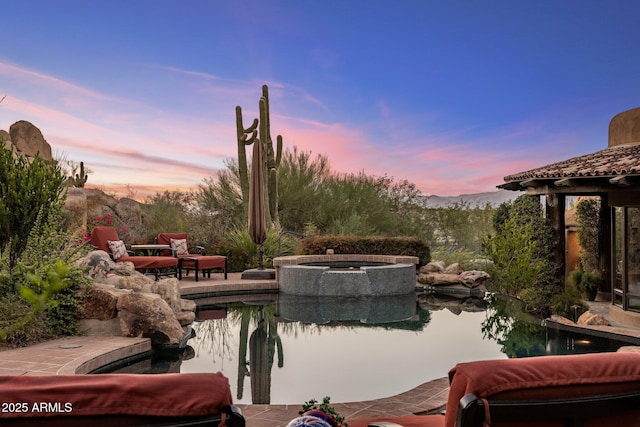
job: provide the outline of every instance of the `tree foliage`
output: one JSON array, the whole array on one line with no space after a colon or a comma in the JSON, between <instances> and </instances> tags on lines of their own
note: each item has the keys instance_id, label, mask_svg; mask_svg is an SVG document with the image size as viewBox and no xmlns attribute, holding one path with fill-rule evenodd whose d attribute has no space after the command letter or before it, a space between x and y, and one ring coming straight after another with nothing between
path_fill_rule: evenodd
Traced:
<instances>
[{"instance_id":1,"label":"tree foliage","mask_svg":"<svg viewBox=\"0 0 640 427\"><path fill-rule=\"evenodd\" d=\"M486 268L491 276L490 285L493 291L521 299L531 309L535 309L543 313L550 313L552 296L561 291L558 281L555 277L556 266L553 261L553 230L542 213L542 208L538 198L529 196L520 196L507 208L499 209L496 214L501 217L493 223L497 226L496 234L486 239L482 247L493 263Z\"/></svg>"},{"instance_id":2,"label":"tree foliage","mask_svg":"<svg viewBox=\"0 0 640 427\"><path fill-rule=\"evenodd\" d=\"M580 266L586 272L599 272L600 234L601 234L600 213L600 200L595 198L580 199L576 206L576 220L578 224L578 238L580 246L582 250L580 256Z\"/></svg>"}]
</instances>

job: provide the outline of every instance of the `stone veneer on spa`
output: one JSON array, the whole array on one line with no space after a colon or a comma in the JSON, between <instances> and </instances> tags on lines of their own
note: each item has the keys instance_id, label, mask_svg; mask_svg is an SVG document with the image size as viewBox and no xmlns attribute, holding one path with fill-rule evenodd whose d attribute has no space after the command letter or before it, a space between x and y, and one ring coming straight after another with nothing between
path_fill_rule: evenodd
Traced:
<instances>
[{"instance_id":1,"label":"stone veneer on spa","mask_svg":"<svg viewBox=\"0 0 640 427\"><path fill-rule=\"evenodd\" d=\"M397 295L407 294L415 291L417 257L405 256L377 255L339 254L335 255L309 255L282 257L273 260L280 292L284 294L297 295L351 297ZM344 268L331 268L337 265Z\"/></svg>"}]
</instances>

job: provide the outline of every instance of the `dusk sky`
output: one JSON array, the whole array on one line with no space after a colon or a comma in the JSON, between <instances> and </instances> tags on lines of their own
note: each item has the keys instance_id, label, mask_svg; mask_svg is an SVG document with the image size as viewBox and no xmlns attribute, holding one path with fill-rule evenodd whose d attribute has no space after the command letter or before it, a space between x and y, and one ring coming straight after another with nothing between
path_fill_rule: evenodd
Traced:
<instances>
[{"instance_id":1,"label":"dusk sky","mask_svg":"<svg viewBox=\"0 0 640 427\"><path fill-rule=\"evenodd\" d=\"M358 172L413 181L425 195L449 196L497 190L504 176L606 148L609 120L617 113L640 106L640 3L634 0L524 1L339 0L252 1L158 0L3 0L0 45L0 99L0 129L8 130L15 121L28 120L40 129L57 156L83 163L92 170L87 185L125 194L127 184L139 196L166 189L192 189L225 167L223 160L237 156L235 106L243 107L245 125L257 117L262 84L270 86L272 138L281 133L285 146L327 156L334 172Z\"/></svg>"}]
</instances>

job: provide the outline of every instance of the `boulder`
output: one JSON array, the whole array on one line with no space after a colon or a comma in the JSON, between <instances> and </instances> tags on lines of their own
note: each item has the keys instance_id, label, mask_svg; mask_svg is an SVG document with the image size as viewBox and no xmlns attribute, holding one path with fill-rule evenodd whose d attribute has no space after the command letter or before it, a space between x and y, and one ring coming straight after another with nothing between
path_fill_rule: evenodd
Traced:
<instances>
[{"instance_id":1,"label":"boulder","mask_svg":"<svg viewBox=\"0 0 640 427\"><path fill-rule=\"evenodd\" d=\"M154 293L160 295L167 303L171 307L173 311L177 313L182 311L182 306L180 300L180 291L178 282L178 278L164 278L158 281L152 282L150 290Z\"/></svg>"},{"instance_id":2,"label":"boulder","mask_svg":"<svg viewBox=\"0 0 640 427\"><path fill-rule=\"evenodd\" d=\"M106 278L108 273L115 267L115 263L105 251L97 250L89 253L84 257L78 260L77 264L82 267L87 267L89 276L97 280Z\"/></svg>"},{"instance_id":3,"label":"boulder","mask_svg":"<svg viewBox=\"0 0 640 427\"><path fill-rule=\"evenodd\" d=\"M460 280L460 276L457 274L433 273L426 274L421 272L418 276L418 281L423 284L427 284L437 286L457 284L461 283Z\"/></svg>"},{"instance_id":4,"label":"boulder","mask_svg":"<svg viewBox=\"0 0 640 427\"><path fill-rule=\"evenodd\" d=\"M142 210L140 204L136 201L132 199L128 198L120 198L114 208L115 214L126 224L133 224L142 225Z\"/></svg>"},{"instance_id":5,"label":"boulder","mask_svg":"<svg viewBox=\"0 0 640 427\"><path fill-rule=\"evenodd\" d=\"M133 292L120 296L117 306L121 329L124 336L150 338L153 344L172 345L179 345L185 336L183 328L169 305L159 295L139 292Z\"/></svg>"},{"instance_id":6,"label":"boulder","mask_svg":"<svg viewBox=\"0 0 640 427\"><path fill-rule=\"evenodd\" d=\"M460 264L458 263L453 263L448 266L444 269L443 273L448 274L455 274L459 275L460 274L464 271Z\"/></svg>"},{"instance_id":7,"label":"boulder","mask_svg":"<svg viewBox=\"0 0 640 427\"><path fill-rule=\"evenodd\" d=\"M195 312L197 308L197 305L195 301L191 300L184 299L180 299L181 312L182 311L191 311Z\"/></svg>"},{"instance_id":8,"label":"boulder","mask_svg":"<svg viewBox=\"0 0 640 427\"><path fill-rule=\"evenodd\" d=\"M137 274L127 275L125 276L114 274L109 275L106 279L106 283L112 284L114 286L119 289L127 289L139 292L143 292L152 293L154 281L151 277L144 275L136 271ZM123 263L115 263L119 265Z\"/></svg>"},{"instance_id":9,"label":"boulder","mask_svg":"<svg viewBox=\"0 0 640 427\"><path fill-rule=\"evenodd\" d=\"M109 320L117 317L117 306L118 298L125 293L132 292L117 289L112 286L98 283L96 283L86 290L83 300L81 312L82 318L87 319Z\"/></svg>"},{"instance_id":10,"label":"boulder","mask_svg":"<svg viewBox=\"0 0 640 427\"><path fill-rule=\"evenodd\" d=\"M181 325L182 326L187 326L192 324L195 320L195 312L191 311L182 311L175 314L176 318Z\"/></svg>"},{"instance_id":11,"label":"boulder","mask_svg":"<svg viewBox=\"0 0 640 427\"><path fill-rule=\"evenodd\" d=\"M619 348L618 348L617 352L627 352L640 353L640 346L634 346L628 345L630 346L623 346Z\"/></svg>"},{"instance_id":12,"label":"boulder","mask_svg":"<svg viewBox=\"0 0 640 427\"><path fill-rule=\"evenodd\" d=\"M18 154L30 157L34 157L38 154L43 159L48 160L52 160L52 149L43 136L40 130L28 121L21 120L10 126L9 133L11 142Z\"/></svg>"},{"instance_id":13,"label":"boulder","mask_svg":"<svg viewBox=\"0 0 640 427\"><path fill-rule=\"evenodd\" d=\"M489 277L489 274L483 271L475 270L463 271L459 276L460 282L466 285L471 287L475 287L484 284Z\"/></svg>"},{"instance_id":14,"label":"boulder","mask_svg":"<svg viewBox=\"0 0 640 427\"><path fill-rule=\"evenodd\" d=\"M419 272L420 273L440 273L444 271L445 267L445 266L444 262L440 261L434 261L429 263L424 266L420 267Z\"/></svg>"},{"instance_id":15,"label":"boulder","mask_svg":"<svg viewBox=\"0 0 640 427\"><path fill-rule=\"evenodd\" d=\"M579 317L576 323L579 325L587 325L594 326L598 325L603 326L610 326L609 321L603 316L599 314L594 313L590 311L586 311Z\"/></svg>"}]
</instances>

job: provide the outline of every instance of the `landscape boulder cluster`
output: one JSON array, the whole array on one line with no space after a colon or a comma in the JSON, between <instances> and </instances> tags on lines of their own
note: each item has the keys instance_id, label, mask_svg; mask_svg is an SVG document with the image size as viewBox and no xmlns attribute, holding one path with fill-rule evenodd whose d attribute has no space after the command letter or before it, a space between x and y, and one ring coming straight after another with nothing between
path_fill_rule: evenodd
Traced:
<instances>
[{"instance_id":1,"label":"landscape boulder cluster","mask_svg":"<svg viewBox=\"0 0 640 427\"><path fill-rule=\"evenodd\" d=\"M182 347L192 332L190 326L195 319L196 302L180 298L179 286L176 278L163 278L157 281L151 276L147 276L135 270L132 263L112 261L105 251L93 251L79 261L80 266L87 267L88 273L94 280L94 285L87 289L82 310L81 328L85 334L92 335L139 337L151 338L153 346L174 347Z\"/></svg>"}]
</instances>

